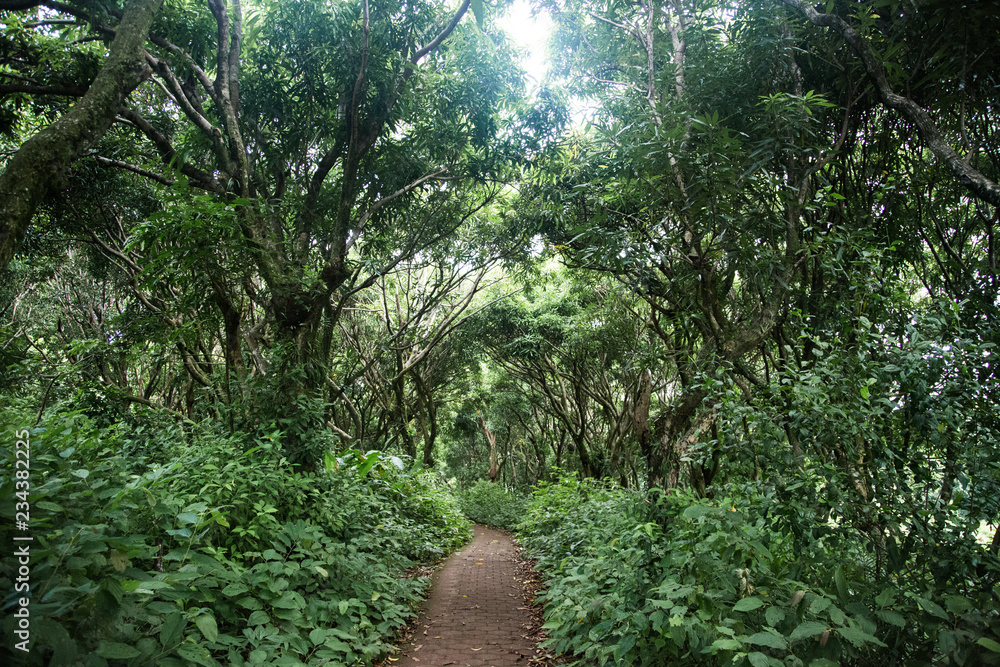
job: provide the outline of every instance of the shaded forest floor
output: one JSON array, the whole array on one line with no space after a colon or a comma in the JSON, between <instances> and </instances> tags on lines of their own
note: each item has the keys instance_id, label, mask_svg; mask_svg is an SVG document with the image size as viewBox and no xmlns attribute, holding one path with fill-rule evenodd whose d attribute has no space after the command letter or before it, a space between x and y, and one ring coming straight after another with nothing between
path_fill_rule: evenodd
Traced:
<instances>
[{"instance_id":1,"label":"shaded forest floor","mask_svg":"<svg viewBox=\"0 0 1000 667\"><path fill-rule=\"evenodd\" d=\"M530 564L520 558L520 550L506 532L476 524L474 540L451 556L433 575L429 596L422 606L419 618L411 625L396 654L382 663L404 665L521 667L555 664L537 645L544 637L541 631L541 608L531 606L540 582Z\"/></svg>"}]
</instances>

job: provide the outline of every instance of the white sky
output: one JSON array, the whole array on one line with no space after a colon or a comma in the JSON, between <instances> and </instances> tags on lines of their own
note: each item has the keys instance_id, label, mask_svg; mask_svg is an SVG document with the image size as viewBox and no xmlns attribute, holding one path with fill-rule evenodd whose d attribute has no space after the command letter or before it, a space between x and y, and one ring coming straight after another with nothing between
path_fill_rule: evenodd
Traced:
<instances>
[{"instance_id":1,"label":"white sky","mask_svg":"<svg viewBox=\"0 0 1000 667\"><path fill-rule=\"evenodd\" d=\"M499 22L500 26L509 34L518 46L527 51L526 56L522 64L535 85L539 84L544 78L548 67L545 62L546 54L546 43L552 28L552 22L547 13L542 13L536 16L532 16L528 0L516 0L507 13Z\"/></svg>"},{"instance_id":2,"label":"white sky","mask_svg":"<svg viewBox=\"0 0 1000 667\"><path fill-rule=\"evenodd\" d=\"M518 46L526 51L522 64L529 78L529 87L536 89L545 80L548 69L546 60L549 37L554 27L550 15L544 11L533 17L528 0L515 0L506 14L498 23L507 32ZM569 102L571 124L580 128L593 115L594 103L580 98L572 97Z\"/></svg>"}]
</instances>

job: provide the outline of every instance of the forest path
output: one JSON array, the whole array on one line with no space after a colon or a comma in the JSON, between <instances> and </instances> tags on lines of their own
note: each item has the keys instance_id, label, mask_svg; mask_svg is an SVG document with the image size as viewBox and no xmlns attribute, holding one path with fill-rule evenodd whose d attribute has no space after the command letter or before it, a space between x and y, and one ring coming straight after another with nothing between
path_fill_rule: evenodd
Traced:
<instances>
[{"instance_id":1,"label":"forest path","mask_svg":"<svg viewBox=\"0 0 1000 667\"><path fill-rule=\"evenodd\" d=\"M423 605L410 642L402 647L393 664L408 667L412 665L434 667L457 666L525 667L535 663L536 646L531 637L533 624L527 606L517 549L509 535L501 531L476 524L472 542L453 555L433 575L429 596Z\"/></svg>"}]
</instances>

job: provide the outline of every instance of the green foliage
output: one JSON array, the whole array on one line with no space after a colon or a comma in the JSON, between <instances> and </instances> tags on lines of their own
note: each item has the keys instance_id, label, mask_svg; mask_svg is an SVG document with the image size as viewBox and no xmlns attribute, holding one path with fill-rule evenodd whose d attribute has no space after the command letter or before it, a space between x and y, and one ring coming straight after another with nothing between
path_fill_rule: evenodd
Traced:
<instances>
[{"instance_id":1,"label":"green foliage","mask_svg":"<svg viewBox=\"0 0 1000 667\"><path fill-rule=\"evenodd\" d=\"M599 664L722 664L781 665L878 664L895 655L926 661L938 650L959 664L996 664L987 618L995 617L998 606L994 595L948 595L911 591L903 593L891 585L873 586L865 578L865 552L857 543L837 538L835 529L813 549L803 554L789 534L777 528L772 516L781 509L753 490L713 501L697 501L682 493L637 495L598 481L566 478L553 485L540 485L519 529L526 549L551 578L543 596L550 648Z\"/></svg>"},{"instance_id":2,"label":"green foliage","mask_svg":"<svg viewBox=\"0 0 1000 667\"><path fill-rule=\"evenodd\" d=\"M474 486L459 493L459 505L463 514L472 521L509 530L513 530L523 518L527 503L525 499L508 490L501 485L484 480L480 480Z\"/></svg>"},{"instance_id":3,"label":"green foliage","mask_svg":"<svg viewBox=\"0 0 1000 667\"><path fill-rule=\"evenodd\" d=\"M157 18L154 77L131 93L124 117L70 169L61 169L15 261L0 279L0 424L34 425L30 493L3 481L4 517L32 504L35 663L274 664L369 663L411 610L424 582L400 577L416 560L437 559L469 535L466 518L520 530L552 580L544 599L552 648L600 664L987 664L999 657L1000 399L996 211L942 163L873 88L853 46L779 2L604 3L536 0L553 21L552 78L530 101L509 37L497 30L492 7L479 0L455 23L453 3L387 0L376 3L260 0L228 23L240 65L226 100L216 17L205 2L166 3ZM818 4L850 23L879 59L891 88L919 103L968 167L996 183L998 1L843 0ZM1 12L0 71L7 92L0 101L0 162L70 105L57 89L85 85L99 69L114 11L77 1L48 12ZM428 469L442 461L464 487L491 469L501 484L477 483L454 500ZM530 505L504 488L559 475L560 467L616 482L567 478L539 487ZM559 138L572 94L587 99L589 121ZM11 565L4 563L0 584L13 591Z\"/></svg>"},{"instance_id":4,"label":"green foliage","mask_svg":"<svg viewBox=\"0 0 1000 667\"><path fill-rule=\"evenodd\" d=\"M150 435L137 428L125 436L96 428L81 414L53 415L31 432L31 530L37 541L32 546L32 664L70 665L87 656L97 664L220 665L269 664L366 664L387 651L394 633L413 614L427 580L401 576L416 560L436 557L467 539L470 527L430 474L389 467L363 475L345 466L318 473L292 470L283 458L277 436L256 439L220 435L200 426L191 433L168 429ZM13 515L14 479L3 482L4 516ZM5 560L0 580L12 604L14 571ZM148 448L173 463L160 466L141 457ZM8 615L3 630L10 639L15 618ZM0 452L13 470L13 451L6 447Z\"/></svg>"},{"instance_id":5,"label":"green foliage","mask_svg":"<svg viewBox=\"0 0 1000 667\"><path fill-rule=\"evenodd\" d=\"M349 450L335 460L342 473L353 474L367 486L370 494L382 504L396 508L394 513L382 514L375 531L394 551L398 551L415 560L430 560L439 558L468 540L472 535L470 525L463 519L457 502L453 496L440 488L436 474L412 463L407 469L405 459L373 450L363 454L358 450ZM328 466L328 474L333 474Z\"/></svg>"}]
</instances>

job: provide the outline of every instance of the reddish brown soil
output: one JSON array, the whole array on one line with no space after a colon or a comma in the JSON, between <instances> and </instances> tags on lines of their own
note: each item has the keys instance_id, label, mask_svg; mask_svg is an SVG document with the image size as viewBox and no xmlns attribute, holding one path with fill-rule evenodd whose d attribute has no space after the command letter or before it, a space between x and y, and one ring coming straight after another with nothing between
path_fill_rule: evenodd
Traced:
<instances>
[{"instance_id":1,"label":"reddish brown soil","mask_svg":"<svg viewBox=\"0 0 1000 667\"><path fill-rule=\"evenodd\" d=\"M548 663L536 647L539 638L537 612L529 606L538 582L532 571L519 557L519 551L507 533L476 524L474 540L455 554L433 575L430 593L412 630L410 641L400 647L400 651L386 661L387 665L434 667L457 666L525 667Z\"/></svg>"}]
</instances>

